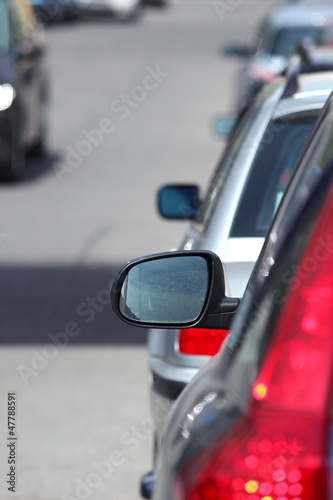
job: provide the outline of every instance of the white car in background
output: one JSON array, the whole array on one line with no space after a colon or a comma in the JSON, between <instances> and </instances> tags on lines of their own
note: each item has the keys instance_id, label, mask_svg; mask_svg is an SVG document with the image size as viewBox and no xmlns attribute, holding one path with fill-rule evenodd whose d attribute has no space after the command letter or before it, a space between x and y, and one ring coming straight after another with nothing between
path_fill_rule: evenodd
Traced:
<instances>
[{"instance_id":1,"label":"white car in background","mask_svg":"<svg viewBox=\"0 0 333 500\"><path fill-rule=\"evenodd\" d=\"M135 20L140 14L142 10L142 0L75 0L81 17L94 17L109 14L120 20Z\"/></svg>"}]
</instances>

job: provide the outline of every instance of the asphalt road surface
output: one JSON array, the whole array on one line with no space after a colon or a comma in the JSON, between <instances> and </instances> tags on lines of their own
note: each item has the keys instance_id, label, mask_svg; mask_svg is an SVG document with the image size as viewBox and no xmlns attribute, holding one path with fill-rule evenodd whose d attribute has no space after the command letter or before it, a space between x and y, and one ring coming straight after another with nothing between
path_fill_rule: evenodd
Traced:
<instances>
[{"instance_id":1,"label":"asphalt road surface","mask_svg":"<svg viewBox=\"0 0 333 500\"><path fill-rule=\"evenodd\" d=\"M49 26L47 30L52 93L48 151L42 158L29 158L26 176L21 183L0 185L1 222L0 227L0 334L2 343L0 357L0 499L5 500L135 500L139 498L138 487L139 477L150 468L153 427L149 412L147 376L146 332L128 327L115 320L108 302L108 290L116 269L128 259L177 247L185 224L162 221L156 213L155 200L157 187L168 182L192 182L205 188L223 147L210 131L213 117L234 108L233 84L238 64L221 56L221 46L228 41L248 41L254 25L274 2L242 0L208 1L180 0L163 7L149 6L138 23L116 23L106 19L74 22ZM10 421L13 436L8 440L8 398L15 412Z\"/></svg>"}]
</instances>

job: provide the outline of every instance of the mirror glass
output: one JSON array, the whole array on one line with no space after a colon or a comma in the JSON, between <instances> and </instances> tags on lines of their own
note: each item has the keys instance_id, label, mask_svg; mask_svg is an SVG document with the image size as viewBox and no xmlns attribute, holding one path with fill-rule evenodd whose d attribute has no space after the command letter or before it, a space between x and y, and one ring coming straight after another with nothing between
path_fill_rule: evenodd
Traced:
<instances>
[{"instance_id":1,"label":"mirror glass","mask_svg":"<svg viewBox=\"0 0 333 500\"><path fill-rule=\"evenodd\" d=\"M220 137L224 137L225 138L230 136L236 124L236 117L234 116L220 116L215 120L214 125L214 130L216 134Z\"/></svg>"},{"instance_id":2,"label":"mirror glass","mask_svg":"<svg viewBox=\"0 0 333 500\"><path fill-rule=\"evenodd\" d=\"M159 211L162 216L167 218L186 219L192 219L198 216L199 208L199 190L197 186L193 185L169 185L162 188L159 193Z\"/></svg>"},{"instance_id":3,"label":"mirror glass","mask_svg":"<svg viewBox=\"0 0 333 500\"><path fill-rule=\"evenodd\" d=\"M181 324L192 322L199 316L204 306L208 290L209 274L207 263L204 257L194 255L170 256L139 263L129 270L122 287L119 307L121 314L127 318L144 323Z\"/></svg>"}]
</instances>

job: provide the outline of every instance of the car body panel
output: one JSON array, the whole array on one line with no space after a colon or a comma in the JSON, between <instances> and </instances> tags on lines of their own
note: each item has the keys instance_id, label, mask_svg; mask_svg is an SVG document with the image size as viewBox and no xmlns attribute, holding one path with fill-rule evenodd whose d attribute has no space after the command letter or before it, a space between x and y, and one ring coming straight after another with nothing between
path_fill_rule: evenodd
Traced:
<instances>
[{"instance_id":1,"label":"car body panel","mask_svg":"<svg viewBox=\"0 0 333 500\"><path fill-rule=\"evenodd\" d=\"M264 238L241 238L229 237L225 245L224 253L220 255L223 263L226 277L226 288L229 292L229 295L233 297L242 297L244 293L244 280L251 275L253 268L264 242Z\"/></svg>"}]
</instances>

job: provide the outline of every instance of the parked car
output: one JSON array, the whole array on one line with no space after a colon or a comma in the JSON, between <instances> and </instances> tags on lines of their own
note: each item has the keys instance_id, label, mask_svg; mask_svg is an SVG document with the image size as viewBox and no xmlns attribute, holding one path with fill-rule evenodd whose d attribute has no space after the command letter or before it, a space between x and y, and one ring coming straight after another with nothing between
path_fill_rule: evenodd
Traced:
<instances>
[{"instance_id":1,"label":"parked car","mask_svg":"<svg viewBox=\"0 0 333 500\"><path fill-rule=\"evenodd\" d=\"M326 45L333 41L333 4L322 4L314 1L310 4L285 4L274 7L260 25L257 31L245 45L236 44L225 47L224 54L243 58L244 62L237 77L237 95L236 106L240 112L249 105L255 95L262 86L273 81L284 72L287 66L289 56L297 51L300 44L305 40L315 45Z\"/></svg>"},{"instance_id":2,"label":"parked car","mask_svg":"<svg viewBox=\"0 0 333 500\"><path fill-rule=\"evenodd\" d=\"M231 324L231 331L218 355L202 369L177 400L167 426L159 459L154 500L251 500L332 499L332 447L333 314L333 93L323 109L303 152L271 226L246 291ZM130 263L121 270L112 287L111 298L114 311L127 323L139 326L171 327L174 321L184 328L198 325L204 328L220 327L226 323L225 315L231 313L230 300L225 297L222 263L215 254L203 251L183 251L144 258ZM156 295L165 297L163 301L155 300ZM173 304L178 304L176 316ZM178 268L183 271L177 278Z\"/></svg>"},{"instance_id":3,"label":"parked car","mask_svg":"<svg viewBox=\"0 0 333 500\"><path fill-rule=\"evenodd\" d=\"M187 250L209 250L217 254L223 262L225 277L226 296L234 298L241 298L264 241L265 236L296 162L315 120L333 87L333 72L294 76L287 80L283 78L265 87L239 123L213 176L206 195L198 205L200 194L197 186L167 186L161 189L159 199L160 212L166 217L193 218L178 249ZM148 336L149 375L152 415L158 415L154 445L154 465L163 435L164 422L174 402L187 384L210 358L217 353L228 331L213 328L209 330L194 329L155 330L150 328Z\"/></svg>"},{"instance_id":4,"label":"parked car","mask_svg":"<svg viewBox=\"0 0 333 500\"><path fill-rule=\"evenodd\" d=\"M320 5L331 5L331 0L289 0L290 3L298 4L311 5L317 4Z\"/></svg>"},{"instance_id":5,"label":"parked car","mask_svg":"<svg viewBox=\"0 0 333 500\"><path fill-rule=\"evenodd\" d=\"M135 20L141 15L143 3L142 0L76 0L77 5L81 17L92 17L108 14L120 20Z\"/></svg>"},{"instance_id":6,"label":"parked car","mask_svg":"<svg viewBox=\"0 0 333 500\"><path fill-rule=\"evenodd\" d=\"M10 179L19 179L25 172L25 156L28 151L42 149L45 143L48 120L49 82L45 54L45 33L41 27L36 21L32 7L26 0L0 0L0 146L0 177Z\"/></svg>"},{"instance_id":7,"label":"parked car","mask_svg":"<svg viewBox=\"0 0 333 500\"><path fill-rule=\"evenodd\" d=\"M78 14L78 8L76 4L75 0L30 0L35 12L36 17L40 23L46 24L50 22L59 21L69 20L77 18Z\"/></svg>"}]
</instances>

